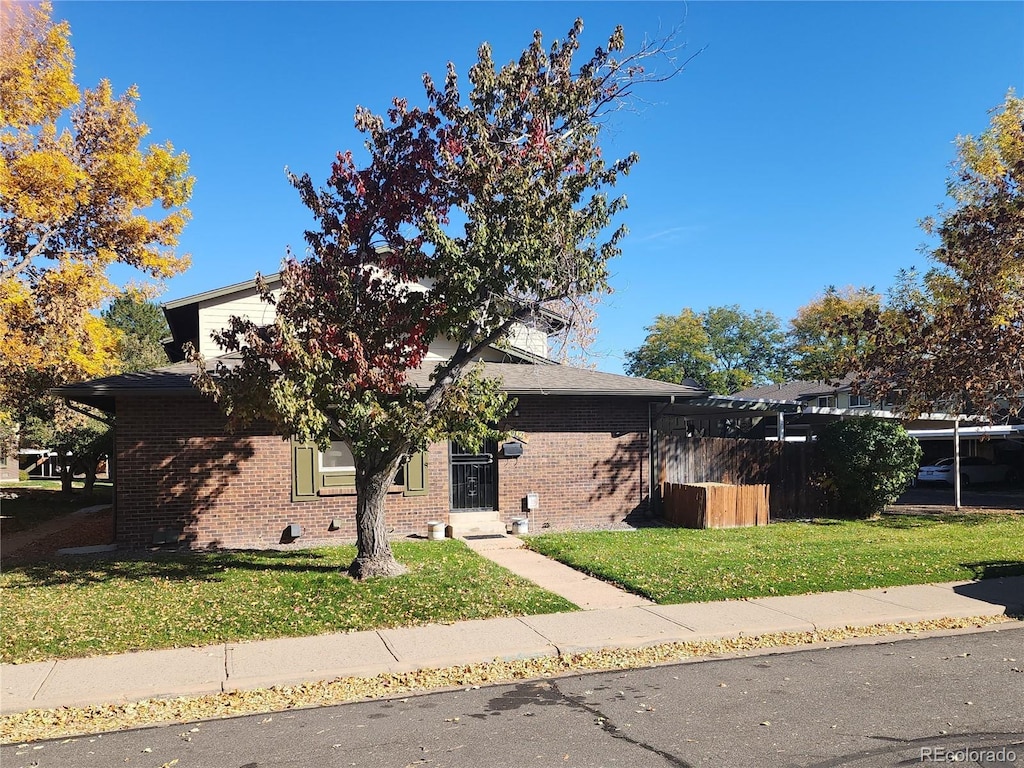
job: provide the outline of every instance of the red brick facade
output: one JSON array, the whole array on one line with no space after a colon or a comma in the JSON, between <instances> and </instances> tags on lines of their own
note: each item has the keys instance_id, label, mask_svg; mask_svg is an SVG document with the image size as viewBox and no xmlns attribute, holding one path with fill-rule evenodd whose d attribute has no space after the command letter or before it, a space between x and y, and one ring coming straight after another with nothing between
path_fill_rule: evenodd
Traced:
<instances>
[{"instance_id":1,"label":"red brick facade","mask_svg":"<svg viewBox=\"0 0 1024 768\"><path fill-rule=\"evenodd\" d=\"M354 495L323 496L311 501L292 501L291 443L267 432L230 435L224 431L224 420L212 403L196 397L118 397L116 420L117 482L116 499L117 539L124 548L150 547L159 531L179 533L191 548L262 548L282 546L282 532L291 523L302 525L303 535L292 547L354 541ZM523 456L498 461L499 515L506 522L523 515L525 494L539 493L539 508L529 515L531 531L620 526L628 515L646 510L648 499L648 405L644 398L616 398L535 396L519 398L518 414L506 423L524 439ZM437 444L429 452L429 493L407 497L399 487L387 497L387 522L395 537L426 533L427 520L449 520L448 445Z\"/></svg>"},{"instance_id":2,"label":"red brick facade","mask_svg":"<svg viewBox=\"0 0 1024 768\"><path fill-rule=\"evenodd\" d=\"M499 505L501 516L506 522L522 515L524 497L531 492L539 493L539 508L529 515L530 531L615 527L622 524L628 516L646 511L649 492L648 403L640 398L616 398L536 396L520 398L517 410L520 416L510 418L505 427L523 433L526 440L521 458L499 460Z\"/></svg>"}]
</instances>

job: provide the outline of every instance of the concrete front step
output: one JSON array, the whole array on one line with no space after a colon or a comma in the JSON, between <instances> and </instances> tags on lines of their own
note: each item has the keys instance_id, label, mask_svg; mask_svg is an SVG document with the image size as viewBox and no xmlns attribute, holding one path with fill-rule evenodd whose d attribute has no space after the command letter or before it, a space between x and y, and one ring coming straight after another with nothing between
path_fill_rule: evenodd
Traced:
<instances>
[{"instance_id":1,"label":"concrete front step","mask_svg":"<svg viewBox=\"0 0 1024 768\"><path fill-rule=\"evenodd\" d=\"M463 538L467 536L482 535L502 535L506 533L506 527L504 522L500 520L497 511L486 511L482 512L452 512L449 517L452 538Z\"/></svg>"}]
</instances>

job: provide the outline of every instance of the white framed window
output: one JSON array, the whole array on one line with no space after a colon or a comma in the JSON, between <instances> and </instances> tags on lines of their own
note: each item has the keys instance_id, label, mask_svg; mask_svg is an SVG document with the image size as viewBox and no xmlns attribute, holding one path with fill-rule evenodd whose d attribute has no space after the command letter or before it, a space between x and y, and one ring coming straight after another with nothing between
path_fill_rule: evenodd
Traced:
<instances>
[{"instance_id":1,"label":"white framed window","mask_svg":"<svg viewBox=\"0 0 1024 768\"><path fill-rule=\"evenodd\" d=\"M291 445L292 461L292 501L310 501L324 495L344 495L354 492L355 482L355 469L353 455L348 445L343 441L333 441L327 451L320 451L315 443L305 443L293 440ZM401 491L404 496L426 495L428 491L428 451L414 453L399 469L391 487L391 492Z\"/></svg>"},{"instance_id":2,"label":"white framed window","mask_svg":"<svg viewBox=\"0 0 1024 768\"><path fill-rule=\"evenodd\" d=\"M822 396L817 398L817 407L828 408L836 407L835 396Z\"/></svg>"},{"instance_id":3,"label":"white framed window","mask_svg":"<svg viewBox=\"0 0 1024 768\"><path fill-rule=\"evenodd\" d=\"M850 394L850 408L864 408L870 406L870 402L866 396Z\"/></svg>"},{"instance_id":4,"label":"white framed window","mask_svg":"<svg viewBox=\"0 0 1024 768\"><path fill-rule=\"evenodd\" d=\"M329 473L355 472L354 458L350 448L344 441L332 441L330 447L327 451L319 452L319 467L322 472Z\"/></svg>"}]
</instances>

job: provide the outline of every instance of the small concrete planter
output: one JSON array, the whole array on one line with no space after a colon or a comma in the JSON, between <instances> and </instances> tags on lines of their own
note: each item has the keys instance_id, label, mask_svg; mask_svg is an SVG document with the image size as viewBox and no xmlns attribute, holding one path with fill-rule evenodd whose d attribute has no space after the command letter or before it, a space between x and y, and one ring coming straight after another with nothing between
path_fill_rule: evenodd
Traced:
<instances>
[{"instance_id":1,"label":"small concrete planter","mask_svg":"<svg viewBox=\"0 0 1024 768\"><path fill-rule=\"evenodd\" d=\"M512 535L520 535L527 534L529 529L528 518L516 518L512 520L511 529Z\"/></svg>"},{"instance_id":2,"label":"small concrete planter","mask_svg":"<svg viewBox=\"0 0 1024 768\"><path fill-rule=\"evenodd\" d=\"M428 527L428 540L443 540L445 537L445 524L440 521L430 521L427 523Z\"/></svg>"}]
</instances>

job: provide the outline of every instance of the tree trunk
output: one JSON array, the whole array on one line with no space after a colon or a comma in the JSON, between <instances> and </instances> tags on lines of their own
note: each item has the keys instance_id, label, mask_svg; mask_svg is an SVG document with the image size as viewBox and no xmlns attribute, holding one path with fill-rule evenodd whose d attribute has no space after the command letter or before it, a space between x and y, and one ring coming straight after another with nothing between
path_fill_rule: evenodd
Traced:
<instances>
[{"instance_id":1,"label":"tree trunk","mask_svg":"<svg viewBox=\"0 0 1024 768\"><path fill-rule=\"evenodd\" d=\"M60 469L61 489L63 496L70 497L73 495L73 470L74 460L72 456L68 455L64 450L59 451L60 461Z\"/></svg>"},{"instance_id":2,"label":"tree trunk","mask_svg":"<svg viewBox=\"0 0 1024 768\"><path fill-rule=\"evenodd\" d=\"M397 470L398 461L382 470L367 474L357 466L356 481L357 502L356 515L357 543L357 556L349 568L350 575L358 580L378 576L396 576L406 573L408 569L396 560L391 549L385 522L385 504L387 491Z\"/></svg>"},{"instance_id":3,"label":"tree trunk","mask_svg":"<svg viewBox=\"0 0 1024 768\"><path fill-rule=\"evenodd\" d=\"M95 484L97 478L98 458L92 456L88 456L81 459L85 474L83 491L83 495L90 498L93 496Z\"/></svg>"}]
</instances>

